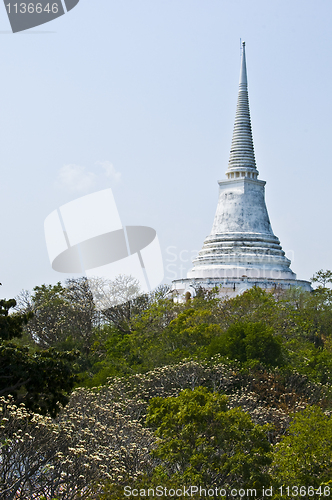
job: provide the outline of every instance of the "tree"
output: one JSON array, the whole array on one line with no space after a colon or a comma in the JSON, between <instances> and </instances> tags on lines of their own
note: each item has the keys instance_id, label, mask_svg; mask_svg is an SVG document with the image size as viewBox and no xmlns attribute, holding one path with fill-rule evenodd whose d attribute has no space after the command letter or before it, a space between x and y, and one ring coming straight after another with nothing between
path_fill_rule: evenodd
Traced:
<instances>
[{"instance_id":1,"label":"tree","mask_svg":"<svg viewBox=\"0 0 332 500\"><path fill-rule=\"evenodd\" d=\"M139 282L135 279L129 276L119 276L113 281L108 283L107 291L108 293L103 300L103 305L108 307L103 308L101 312L102 317L110 324L114 325L121 335L130 334L136 330L140 321L147 311L152 308L155 304L165 300L169 294L170 288L168 285L162 285L152 292L148 294L139 294ZM105 286L103 282L99 285L100 280L95 280L94 283L95 290L98 290L98 286L102 287L102 292L105 293Z\"/></svg>"},{"instance_id":2,"label":"tree","mask_svg":"<svg viewBox=\"0 0 332 500\"><path fill-rule=\"evenodd\" d=\"M141 424L128 415L126 405L109 399L108 394L79 389L73 393L71 401L63 410L55 421L47 417L28 412L24 405L16 405L12 398L0 398L0 500L29 499L53 499L70 500L85 499L91 491L100 492L105 489L100 486L101 482L112 481L120 484L124 479L134 481L143 473L150 470L152 461L149 452L155 439L152 433Z\"/></svg>"},{"instance_id":3,"label":"tree","mask_svg":"<svg viewBox=\"0 0 332 500\"><path fill-rule=\"evenodd\" d=\"M152 399L148 408L147 425L155 429L155 433L159 440L153 455L161 460L162 465L156 469L157 476L172 478L173 483L198 484L208 486L229 486L245 488L258 488L268 483L269 477L266 470L271 461L270 456L270 446L266 434L268 426L254 425L249 416L239 408L227 410L227 397L216 393L212 393L203 387L199 387L194 390L184 390L176 397L169 397L164 399L159 397Z\"/></svg>"},{"instance_id":4,"label":"tree","mask_svg":"<svg viewBox=\"0 0 332 500\"><path fill-rule=\"evenodd\" d=\"M0 336L1 340L10 340L15 337L20 338L22 335L23 329L23 325L27 324L29 319L31 319L33 315L31 311L21 314L13 314L9 315L9 310L15 307L16 303L15 299L5 300L0 300Z\"/></svg>"},{"instance_id":5,"label":"tree","mask_svg":"<svg viewBox=\"0 0 332 500\"><path fill-rule=\"evenodd\" d=\"M332 292L329 288L319 287L311 293L297 288L290 289L285 295L283 301L283 307L287 317L287 325L283 333L286 339L290 340L297 339L302 343L306 340L315 345L315 347L321 347L327 337L332 335Z\"/></svg>"},{"instance_id":6,"label":"tree","mask_svg":"<svg viewBox=\"0 0 332 500\"><path fill-rule=\"evenodd\" d=\"M163 331L163 352L168 354L168 361L178 361L187 357L195 356L206 357L206 349L213 339L221 334L221 329L219 325L215 323L215 319L210 310L206 308L190 307L179 313L177 317L171 321L168 328Z\"/></svg>"},{"instance_id":7,"label":"tree","mask_svg":"<svg viewBox=\"0 0 332 500\"><path fill-rule=\"evenodd\" d=\"M327 284L331 284L332 282L332 271L328 270L324 271L322 269L315 273L311 279L311 282L314 283L318 283L323 287L325 288Z\"/></svg>"},{"instance_id":8,"label":"tree","mask_svg":"<svg viewBox=\"0 0 332 500\"><path fill-rule=\"evenodd\" d=\"M317 488L332 479L332 466L331 462L332 450L332 422L331 417L324 414L321 408L314 406L309 406L303 412L296 414L289 427L287 434L277 446L273 461L273 473L278 486L301 486Z\"/></svg>"},{"instance_id":9,"label":"tree","mask_svg":"<svg viewBox=\"0 0 332 500\"><path fill-rule=\"evenodd\" d=\"M59 282L55 285L43 285L34 287L32 295L24 291L18 298L18 305L17 310L21 313L33 312L33 316L27 324L26 329L31 338L39 347L44 348L54 347L65 350L71 347L74 343L87 355L93 342L94 327L98 320L92 296L87 278L80 278L67 280L65 287Z\"/></svg>"},{"instance_id":10,"label":"tree","mask_svg":"<svg viewBox=\"0 0 332 500\"><path fill-rule=\"evenodd\" d=\"M253 323L247 322L238 322L230 326L226 332L212 341L209 350L210 356L218 353L231 359L236 359L242 362L246 362L250 360L256 360L268 366L281 366L284 362L281 341L279 338L274 336L272 328L268 327L262 322Z\"/></svg>"},{"instance_id":11,"label":"tree","mask_svg":"<svg viewBox=\"0 0 332 500\"><path fill-rule=\"evenodd\" d=\"M18 403L24 402L29 409L44 414L49 413L54 417L58 412L61 405L65 405L69 400L68 396L75 384L76 378L73 374L72 362L80 355L77 351L65 352L58 352L52 348L38 353L29 347L18 345L11 340L22 337L23 326L32 315L31 311L25 314L9 313L10 309L16 307L16 300L0 300L0 358L0 396L12 395Z\"/></svg>"},{"instance_id":12,"label":"tree","mask_svg":"<svg viewBox=\"0 0 332 500\"><path fill-rule=\"evenodd\" d=\"M246 321L256 322L264 320L265 323L271 326L279 325L283 317L282 311L279 306L280 302L276 298L273 293L270 293L255 286L246 291L242 294L225 301L221 304L220 311L221 326L227 328L235 322L248 322Z\"/></svg>"},{"instance_id":13,"label":"tree","mask_svg":"<svg viewBox=\"0 0 332 500\"><path fill-rule=\"evenodd\" d=\"M73 363L79 355L77 351L65 352L59 352L54 349L50 349L39 352L33 352L27 347L21 347L11 342L0 344L0 396L4 396L13 395L17 404L24 403L28 409L44 415L49 414L55 418L61 407L68 403L69 399L69 395L73 388L77 379L73 372Z\"/></svg>"},{"instance_id":14,"label":"tree","mask_svg":"<svg viewBox=\"0 0 332 500\"><path fill-rule=\"evenodd\" d=\"M181 307L168 298L169 286L159 288L154 292L108 310L102 313L108 316L109 324L101 326L100 334L105 336L104 345L106 356L93 367L101 371L92 379L92 383L104 383L107 377L151 369L164 363L170 351L169 347L166 341L168 326L175 317L177 312Z\"/></svg>"}]
</instances>

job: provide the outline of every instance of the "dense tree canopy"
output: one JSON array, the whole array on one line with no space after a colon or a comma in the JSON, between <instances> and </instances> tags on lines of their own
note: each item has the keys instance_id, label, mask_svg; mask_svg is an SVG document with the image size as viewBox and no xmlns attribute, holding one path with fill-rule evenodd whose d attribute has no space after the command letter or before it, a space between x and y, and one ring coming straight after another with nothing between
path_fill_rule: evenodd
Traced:
<instances>
[{"instance_id":1,"label":"dense tree canopy","mask_svg":"<svg viewBox=\"0 0 332 500\"><path fill-rule=\"evenodd\" d=\"M268 366L281 366L284 364L281 341L280 337L273 335L273 329L261 322L255 323L239 323L232 324L223 335L212 339L209 349L209 353L213 355L219 353L231 359L237 359L242 362L246 362L251 360L260 362Z\"/></svg>"},{"instance_id":2,"label":"dense tree canopy","mask_svg":"<svg viewBox=\"0 0 332 500\"><path fill-rule=\"evenodd\" d=\"M274 456L274 473L279 486L286 485L291 487L300 485L308 487L311 486L315 488L323 486L322 491L324 491L324 486L330 482L332 494L332 465L331 461L332 453L332 421L331 417L325 414L322 409L316 406L309 406L302 412L296 415L289 427L287 434L277 446ZM323 493L322 496L330 496Z\"/></svg>"},{"instance_id":3,"label":"dense tree canopy","mask_svg":"<svg viewBox=\"0 0 332 500\"><path fill-rule=\"evenodd\" d=\"M152 399L148 408L147 425L153 427L159 440L153 454L163 462L156 472L159 478L171 476L175 484L199 484L210 488L222 485L243 488L257 488L269 483L270 479L266 468L271 462L270 453L270 445L267 438L267 427L263 427L253 424L249 415L238 408L227 409L227 397L216 393L211 393L206 388L198 387L192 391L188 389L183 391L176 397Z\"/></svg>"},{"instance_id":4,"label":"dense tree canopy","mask_svg":"<svg viewBox=\"0 0 332 500\"><path fill-rule=\"evenodd\" d=\"M151 294L132 298L119 306L111 297L106 311L96 311L89 285L85 278L70 280L64 284L43 285L21 295L13 313L15 301L2 301L0 305L0 428L0 498L37 498L69 500L80 498L123 500L125 484L137 492L162 484L169 488L193 482L207 485L224 484L229 496L229 487L257 489L256 499L263 500L262 486L274 485L274 498L280 498L280 487L300 486L319 489L299 492L298 497L326 496L332 480L331 460L332 360L332 310L331 271L319 271L312 279L317 288L311 293L298 289L270 293L255 287L234 298L221 300L217 290L207 291L199 288L197 295L182 304L174 303L167 286ZM126 282L120 278L113 288ZM76 390L70 395L76 381Z\"/></svg>"}]
</instances>

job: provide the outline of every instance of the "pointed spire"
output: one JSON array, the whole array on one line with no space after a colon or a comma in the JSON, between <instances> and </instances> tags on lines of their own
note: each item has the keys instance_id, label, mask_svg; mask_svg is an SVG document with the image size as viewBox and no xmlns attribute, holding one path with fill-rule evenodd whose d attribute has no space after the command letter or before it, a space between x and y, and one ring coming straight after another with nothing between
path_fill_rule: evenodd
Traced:
<instances>
[{"instance_id":1,"label":"pointed spire","mask_svg":"<svg viewBox=\"0 0 332 500\"><path fill-rule=\"evenodd\" d=\"M245 41L242 44L242 53L240 75L239 88L236 115L229 161L228 170L229 171L249 169L250 172L253 168L257 173L256 166L252 134L251 125L248 93L247 82L246 60L245 53Z\"/></svg>"},{"instance_id":2,"label":"pointed spire","mask_svg":"<svg viewBox=\"0 0 332 500\"><path fill-rule=\"evenodd\" d=\"M242 88L243 90L247 90L247 73L246 66L245 47L245 42L242 42L242 56L241 60L240 77L239 84L241 89Z\"/></svg>"}]
</instances>

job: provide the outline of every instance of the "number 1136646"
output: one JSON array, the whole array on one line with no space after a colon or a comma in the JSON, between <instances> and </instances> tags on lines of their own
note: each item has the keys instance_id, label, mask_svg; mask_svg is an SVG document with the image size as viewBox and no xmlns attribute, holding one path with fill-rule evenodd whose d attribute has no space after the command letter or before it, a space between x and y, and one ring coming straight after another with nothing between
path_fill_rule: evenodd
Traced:
<instances>
[{"instance_id":1,"label":"number 1136646","mask_svg":"<svg viewBox=\"0 0 332 500\"><path fill-rule=\"evenodd\" d=\"M279 491L281 496L294 497L300 496L301 497L308 497L318 495L316 496L330 497L332 491L332 487L328 486L320 486L319 488L315 488L312 486L294 486L290 487L280 486Z\"/></svg>"},{"instance_id":2,"label":"number 1136646","mask_svg":"<svg viewBox=\"0 0 332 500\"><path fill-rule=\"evenodd\" d=\"M40 14L44 12L47 13L51 13L55 14L58 13L59 9L58 3L47 3L46 7L39 3L35 3L29 2L31 3L8 3L6 6L8 10L8 14L31 14L35 13Z\"/></svg>"}]
</instances>

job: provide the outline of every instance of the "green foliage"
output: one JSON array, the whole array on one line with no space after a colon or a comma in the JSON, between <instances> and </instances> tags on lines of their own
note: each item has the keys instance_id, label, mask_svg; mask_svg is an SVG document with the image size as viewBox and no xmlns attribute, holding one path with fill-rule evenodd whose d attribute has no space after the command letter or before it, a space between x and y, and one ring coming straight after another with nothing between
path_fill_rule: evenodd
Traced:
<instances>
[{"instance_id":1,"label":"green foliage","mask_svg":"<svg viewBox=\"0 0 332 500\"><path fill-rule=\"evenodd\" d=\"M318 487L331 482L332 428L329 413L332 407L332 291L326 287L332 280L332 272L319 271L313 281L321 285L312 294L299 289L270 293L255 287L232 299L220 300L216 290L209 292L199 289L196 297L183 304L175 304L164 290L112 307L101 313L96 311L86 279L55 285L36 287L32 294L23 296L16 313L11 313L15 301L0 301L0 395L7 396L9 417L4 416L2 430L4 444L0 464L6 472L9 483L16 484L12 471L21 471L31 464L29 474L47 498L61 497L64 484L75 496L85 485L94 499L124 498L123 485L145 489L159 485L169 488L186 484L260 489L263 485L286 486L298 485ZM20 402L24 402L29 409L44 414L58 415L55 423L48 417L24 416L28 430L31 422L44 422L45 432L48 428L68 434L58 457L59 444L48 437L47 448L52 448L46 467L45 441L37 424L32 433L21 431ZM79 374L81 385L99 388L77 390L71 394L70 403L58 413L60 406L66 404L75 381L74 373ZM58 488L51 494L49 489L56 483ZM78 361L76 349L83 353ZM23 345L29 335L29 346Z\"/></svg>"},{"instance_id":2,"label":"green foliage","mask_svg":"<svg viewBox=\"0 0 332 500\"><path fill-rule=\"evenodd\" d=\"M318 487L328 482L332 477L332 465L331 461L332 451L332 422L331 417L325 415L319 407L313 406L309 406L303 412L296 415L290 425L287 434L277 446L274 454L273 465L274 474L276 481L279 486L290 486L297 485Z\"/></svg>"},{"instance_id":3,"label":"green foliage","mask_svg":"<svg viewBox=\"0 0 332 500\"><path fill-rule=\"evenodd\" d=\"M111 326L104 327L104 331L108 331L108 337L105 345L107 352L107 361L100 363L105 369L108 365L108 373L112 375L146 371L155 367L177 362L188 357L197 357L201 359L206 358L207 348L213 338L221 333L220 325L214 323L213 314L206 308L184 308L175 304L168 299L163 299L155 303L151 304L150 308L138 317L132 319L132 333L126 334Z\"/></svg>"},{"instance_id":4,"label":"green foliage","mask_svg":"<svg viewBox=\"0 0 332 500\"><path fill-rule=\"evenodd\" d=\"M327 339L324 346L316 348L313 344L304 340L294 339L286 343L288 362L288 364L298 371L307 376L309 380L320 383L325 384L332 382L332 339Z\"/></svg>"},{"instance_id":5,"label":"green foliage","mask_svg":"<svg viewBox=\"0 0 332 500\"><path fill-rule=\"evenodd\" d=\"M170 323L168 330L164 332L164 344L168 351L168 360L174 362L191 356L206 357L206 349L214 337L220 335L221 329L219 325L215 323L210 310L206 309L189 308L178 314L177 318Z\"/></svg>"},{"instance_id":6,"label":"green foliage","mask_svg":"<svg viewBox=\"0 0 332 500\"><path fill-rule=\"evenodd\" d=\"M242 487L258 487L268 483L269 477L265 469L270 463L270 445L266 437L267 427L255 426L249 416L238 408L227 410L227 397L216 393L211 393L203 387L199 387L192 391L187 389L181 392L178 397L160 398L152 399L148 408L147 425L155 429L156 435L159 439L153 455L162 461L162 465L156 468L155 477L161 478L166 477L171 478L174 484L199 484L208 486L227 485Z\"/></svg>"},{"instance_id":7,"label":"green foliage","mask_svg":"<svg viewBox=\"0 0 332 500\"><path fill-rule=\"evenodd\" d=\"M33 316L31 312L24 314L13 314L9 315L9 309L16 307L16 302L14 298L10 300L0 300L0 339L5 340L10 340L15 337L20 338L22 335L23 329L23 325L27 324L28 320Z\"/></svg>"},{"instance_id":8,"label":"green foliage","mask_svg":"<svg viewBox=\"0 0 332 500\"><path fill-rule=\"evenodd\" d=\"M0 300L0 337L2 341L0 345L0 396L12 395L17 403L24 402L27 408L39 413L54 416L59 412L61 405L65 405L69 399L69 393L73 389L76 379L73 373L73 363L80 354L76 351L59 353L52 348L38 353L30 347L18 345L11 340L22 335L23 327L33 315L30 311L24 314L15 313L10 315L10 309L16 306L16 300Z\"/></svg>"},{"instance_id":9,"label":"green foliage","mask_svg":"<svg viewBox=\"0 0 332 500\"><path fill-rule=\"evenodd\" d=\"M29 347L20 347L11 342L0 345L0 396L14 395L16 403L24 403L26 407L33 411L44 415L49 414L54 417L59 412L61 405L65 405L69 399L69 395L75 384L76 378L73 374L72 364L76 359L79 354L78 352L58 352L52 348L41 352L30 352Z\"/></svg>"},{"instance_id":10,"label":"green foliage","mask_svg":"<svg viewBox=\"0 0 332 500\"><path fill-rule=\"evenodd\" d=\"M104 325L99 329L95 336L97 342L101 339L105 355L100 358L91 370L94 374L91 383L93 384L98 380L105 383L107 376L122 375L145 371L169 362L169 353L173 350L168 341L168 327L180 309L172 300L158 297L151 299L148 309L136 310L136 314L132 313L130 320L130 331L125 332L112 323ZM87 379L85 384L90 385ZM130 309L128 304L125 309Z\"/></svg>"},{"instance_id":11,"label":"green foliage","mask_svg":"<svg viewBox=\"0 0 332 500\"><path fill-rule=\"evenodd\" d=\"M315 345L315 347L319 347L323 345L327 337L332 336L332 291L326 288L319 288L311 293L298 289L289 290L283 300L284 307L287 314L288 320L287 328L285 329L284 336L289 339L297 338L301 341L308 341Z\"/></svg>"},{"instance_id":12,"label":"green foliage","mask_svg":"<svg viewBox=\"0 0 332 500\"><path fill-rule=\"evenodd\" d=\"M46 348L53 347L59 350L79 349L81 353L77 366L80 383L91 387L105 383L108 377L143 372L188 358L204 359L218 354L249 364L262 363L266 366L284 366L288 364L313 380L325 383L330 377L329 351L325 347L332 336L332 292L325 288L318 288L313 294L292 288L289 292L272 294L255 287L232 299L223 301L218 298L216 289L208 292L199 289L196 297L185 304L175 304L167 295L168 289L163 288L153 294L139 297L119 306L112 307L100 314L95 309L86 279L69 281L65 286L61 285L35 287L33 295L24 297L19 310L25 313L34 311L35 315L24 329L30 335L30 341L38 347ZM243 328L235 325L242 324Z\"/></svg>"},{"instance_id":13,"label":"green foliage","mask_svg":"<svg viewBox=\"0 0 332 500\"><path fill-rule=\"evenodd\" d=\"M282 303L279 297L258 287L253 287L240 295L221 303L220 307L219 320L223 325L225 329L235 322L257 322L262 321L276 330L283 327L284 323L285 315L282 307L280 307Z\"/></svg>"},{"instance_id":14,"label":"green foliage","mask_svg":"<svg viewBox=\"0 0 332 500\"><path fill-rule=\"evenodd\" d=\"M243 363L251 360L260 362L268 366L281 366L283 363L283 356L281 342L280 338L274 336L272 329L260 322L256 323L249 323L239 322L232 325L225 333L218 337L213 339L208 350L210 357L218 353L231 359L236 359Z\"/></svg>"},{"instance_id":15,"label":"green foliage","mask_svg":"<svg viewBox=\"0 0 332 500\"><path fill-rule=\"evenodd\" d=\"M312 380L324 383L330 379L330 367L328 346L328 340L332 335L332 309L331 292L326 289L310 293L295 289L281 294L272 294L255 287L241 295L229 300L222 301L213 294L208 294L201 291L196 298L190 300L185 304L176 304L165 296L153 297L141 309L136 305L127 304L121 313L120 308L117 312L118 320L101 326L95 330L88 360L85 366L86 374L80 379L90 386L106 383L107 377L148 371L156 367L178 362L186 358L205 359L219 354L249 364L261 363L268 367L289 367L306 375ZM127 328L119 327L121 315L128 316Z\"/></svg>"}]
</instances>

